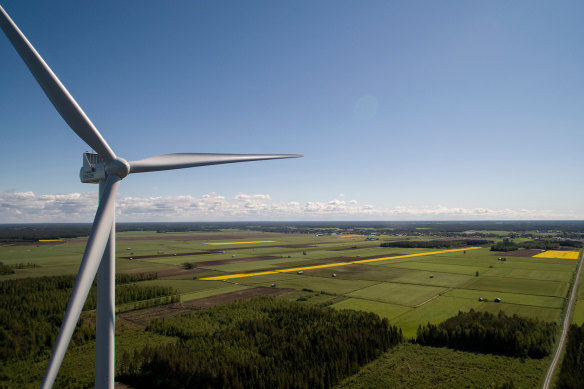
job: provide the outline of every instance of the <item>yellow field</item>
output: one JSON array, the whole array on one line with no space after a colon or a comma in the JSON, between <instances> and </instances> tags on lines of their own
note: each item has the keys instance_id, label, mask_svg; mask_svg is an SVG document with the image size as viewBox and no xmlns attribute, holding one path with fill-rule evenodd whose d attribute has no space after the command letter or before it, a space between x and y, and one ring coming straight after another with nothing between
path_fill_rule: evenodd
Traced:
<instances>
[{"instance_id":1,"label":"yellow field","mask_svg":"<svg viewBox=\"0 0 584 389\"><path fill-rule=\"evenodd\" d=\"M224 280L229 279L251 277L255 276L289 272L294 272L314 269L336 267L354 264L382 261L393 259L407 258L414 257L446 253L462 251L465 250L479 249L482 247L469 247L471 248L454 249L420 253L388 257L361 260L337 263L332 263L321 265L310 266L293 268L279 269L271 271L266 271L254 273L246 273L208 277L200 278L200 280Z\"/></svg>"},{"instance_id":2,"label":"yellow field","mask_svg":"<svg viewBox=\"0 0 584 389\"><path fill-rule=\"evenodd\" d=\"M359 235L353 234L351 235L340 235L341 238L358 237L362 237L365 235Z\"/></svg>"},{"instance_id":3,"label":"yellow field","mask_svg":"<svg viewBox=\"0 0 584 389\"><path fill-rule=\"evenodd\" d=\"M532 257L539 258L549 258L570 259L578 259L579 255L579 251L566 251L552 250L548 250L540 254L535 255Z\"/></svg>"},{"instance_id":4,"label":"yellow field","mask_svg":"<svg viewBox=\"0 0 584 389\"><path fill-rule=\"evenodd\" d=\"M271 243L276 241L251 241L249 242L228 242L210 243L205 243L208 245L228 245L245 244L264 243Z\"/></svg>"}]
</instances>

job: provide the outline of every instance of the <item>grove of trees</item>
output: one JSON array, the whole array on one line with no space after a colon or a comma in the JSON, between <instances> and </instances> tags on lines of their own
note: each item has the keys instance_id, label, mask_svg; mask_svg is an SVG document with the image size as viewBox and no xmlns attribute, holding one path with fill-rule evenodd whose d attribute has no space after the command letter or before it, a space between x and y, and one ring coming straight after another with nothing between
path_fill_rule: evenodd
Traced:
<instances>
[{"instance_id":1,"label":"grove of trees","mask_svg":"<svg viewBox=\"0 0 584 389\"><path fill-rule=\"evenodd\" d=\"M382 353L403 340L401 330L389 324L388 320L371 313L337 310L278 299L260 298L245 302L237 302L182 316L153 322L146 330L163 335L177 337L178 341L174 344L139 349L132 353L123 353L118 379L134 387L166 388L270 388L277 387L300 388L330 388L342 378L354 373L364 364L376 358Z\"/></svg>"},{"instance_id":2,"label":"grove of trees","mask_svg":"<svg viewBox=\"0 0 584 389\"><path fill-rule=\"evenodd\" d=\"M418 328L416 342L422 345L438 347L446 347L459 350L503 355L515 357L543 358L551 353L555 339L556 329L554 324L516 316L507 316L502 310L497 316L487 312L477 312L471 310L466 313L461 312L456 316L452 317L437 325L431 324L423 325Z\"/></svg>"}]
</instances>

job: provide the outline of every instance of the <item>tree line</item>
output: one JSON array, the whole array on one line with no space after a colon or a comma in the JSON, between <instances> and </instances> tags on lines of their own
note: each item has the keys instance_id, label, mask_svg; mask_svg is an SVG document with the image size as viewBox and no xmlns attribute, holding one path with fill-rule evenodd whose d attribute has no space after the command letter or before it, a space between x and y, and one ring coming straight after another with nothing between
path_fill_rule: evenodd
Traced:
<instances>
[{"instance_id":1,"label":"tree line","mask_svg":"<svg viewBox=\"0 0 584 389\"><path fill-rule=\"evenodd\" d=\"M508 239L504 239L501 241L496 243L491 246L491 251L514 251L520 249L530 249L551 250L563 248L578 248L582 247L582 242L571 240L565 240L559 241L546 239L542 239L520 242L516 242Z\"/></svg>"},{"instance_id":2,"label":"tree line","mask_svg":"<svg viewBox=\"0 0 584 389\"><path fill-rule=\"evenodd\" d=\"M584 385L584 326L579 326L575 324L572 324L569 329L566 346L566 350L558 377L557 388L561 389L578 388L582 388Z\"/></svg>"},{"instance_id":3,"label":"tree line","mask_svg":"<svg viewBox=\"0 0 584 389\"><path fill-rule=\"evenodd\" d=\"M556 330L554 324L516 316L507 316L502 310L497 316L487 312L476 312L472 309L466 313L461 312L457 315L437 325L432 324L422 325L418 328L416 342L421 345L439 347L446 347L459 350L502 355L524 358L542 358L548 355L552 351Z\"/></svg>"},{"instance_id":4,"label":"tree line","mask_svg":"<svg viewBox=\"0 0 584 389\"><path fill-rule=\"evenodd\" d=\"M417 248L456 248L470 246L478 246L492 243L492 241L481 239L436 239L434 240L429 240L425 241L421 240L407 240L388 242L381 243L379 247Z\"/></svg>"},{"instance_id":5,"label":"tree line","mask_svg":"<svg viewBox=\"0 0 584 389\"><path fill-rule=\"evenodd\" d=\"M351 311L339 311L329 308L270 298L260 298L245 302L236 302L178 317L159 320L152 323L146 330L159 334L179 338L175 344L148 347L122 355L118 380L135 387L165 388L225 387L238 388L270 388L274 387L313 388L330 388L343 378L354 373L363 365L403 340L401 330L389 325L388 320L371 313Z\"/></svg>"},{"instance_id":6,"label":"tree line","mask_svg":"<svg viewBox=\"0 0 584 389\"><path fill-rule=\"evenodd\" d=\"M50 351L56 339L71 292L75 279L73 275L59 276L0 281L0 360L20 359L33 355L37 355ZM152 277L152 275L125 275L116 277L127 283L116 285L116 304L125 304L137 301L161 298L160 302L171 302L173 296L175 301L179 301L179 296L173 288L157 286L141 286L131 283L144 278ZM84 324L80 321L77 326L72 340L74 344L81 344L95 337L94 330L88 324ZM91 289L83 309L88 310L95 309L97 300L95 284Z\"/></svg>"}]
</instances>

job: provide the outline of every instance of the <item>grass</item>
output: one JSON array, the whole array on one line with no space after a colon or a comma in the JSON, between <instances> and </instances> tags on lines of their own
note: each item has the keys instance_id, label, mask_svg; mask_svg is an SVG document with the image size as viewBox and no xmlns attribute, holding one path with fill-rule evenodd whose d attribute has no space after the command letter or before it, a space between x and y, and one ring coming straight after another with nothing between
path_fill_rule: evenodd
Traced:
<instances>
[{"instance_id":1,"label":"grass","mask_svg":"<svg viewBox=\"0 0 584 389\"><path fill-rule=\"evenodd\" d=\"M316 291L324 291L331 294L348 294L354 291L369 287L376 283L372 281L350 281L331 278L315 277L305 274L303 275L294 275L291 277L285 277L275 282L277 287L282 288L288 288L300 290L304 289L308 289ZM247 279L237 280L242 284L247 285Z\"/></svg>"},{"instance_id":2,"label":"grass","mask_svg":"<svg viewBox=\"0 0 584 389\"><path fill-rule=\"evenodd\" d=\"M561 297L541 296L528 294L508 293L477 290L465 289L454 289L444 294L445 296L450 297L464 298L474 300L481 298L493 301L496 297L501 298L504 303L535 306L549 308L562 308L565 300Z\"/></svg>"},{"instance_id":3,"label":"grass","mask_svg":"<svg viewBox=\"0 0 584 389\"><path fill-rule=\"evenodd\" d=\"M351 297L353 297L399 305L413 307L422 303L430 299L447 290L447 288L418 285L391 283L380 283L366 288L360 289L348 294Z\"/></svg>"},{"instance_id":4,"label":"grass","mask_svg":"<svg viewBox=\"0 0 584 389\"><path fill-rule=\"evenodd\" d=\"M463 286L467 289L475 289L479 290L503 292L551 296L565 297L569 288L569 283L565 282L537 280L526 279L522 278L498 277L477 277Z\"/></svg>"},{"instance_id":5,"label":"grass","mask_svg":"<svg viewBox=\"0 0 584 389\"><path fill-rule=\"evenodd\" d=\"M584 324L584 301L582 300L578 300L575 305L572 315L572 323L579 325L580 325Z\"/></svg>"},{"instance_id":6,"label":"grass","mask_svg":"<svg viewBox=\"0 0 584 389\"><path fill-rule=\"evenodd\" d=\"M547 308L543 307L509 304L504 302L500 303L496 303L488 302L490 303L482 304L478 310L497 314L502 311L509 315L517 314L519 316L528 317L542 321L546 321L558 323L562 309Z\"/></svg>"},{"instance_id":7,"label":"grass","mask_svg":"<svg viewBox=\"0 0 584 389\"><path fill-rule=\"evenodd\" d=\"M405 262L396 264L392 263L387 263L386 266L402 268L416 270L421 270L433 272L437 272L457 274L470 276L474 276L476 271L480 271L484 270L484 267L479 267L475 265L468 266L445 264L440 263L424 262L415 262Z\"/></svg>"},{"instance_id":8,"label":"grass","mask_svg":"<svg viewBox=\"0 0 584 389\"><path fill-rule=\"evenodd\" d=\"M361 299L355 298L349 298L333 305L334 309L346 309L359 310L368 312L372 312L382 317L388 318L390 320L411 310L411 308L400 305L393 304Z\"/></svg>"},{"instance_id":9,"label":"grass","mask_svg":"<svg viewBox=\"0 0 584 389\"><path fill-rule=\"evenodd\" d=\"M548 270L535 270L529 269L507 268L500 267L498 268L490 269L486 275L489 276L494 276L516 278L521 278L535 280L553 281L570 282L574 271L556 271L552 272Z\"/></svg>"},{"instance_id":10,"label":"grass","mask_svg":"<svg viewBox=\"0 0 584 389\"><path fill-rule=\"evenodd\" d=\"M468 311L471 309L478 309L481 303L477 301L454 297L438 296L432 300L399 316L390 322L401 328L405 337L414 337L420 324L431 323L436 324L445 320L455 315L460 311Z\"/></svg>"},{"instance_id":11,"label":"grass","mask_svg":"<svg viewBox=\"0 0 584 389\"><path fill-rule=\"evenodd\" d=\"M181 295L181 302L185 302L187 301L199 299L216 295L220 294L233 292L249 288L248 286L240 285L227 284L222 287L209 290L204 290L196 292L186 293Z\"/></svg>"},{"instance_id":12,"label":"grass","mask_svg":"<svg viewBox=\"0 0 584 389\"><path fill-rule=\"evenodd\" d=\"M540 386L541 379L549 362L547 359L539 360L527 359L523 360L507 357L470 353L441 348L424 347L412 344L402 344L386 353L376 360L363 367L358 373L342 381L336 388L340 389L375 388L433 388L437 389L466 388L492 388L501 387L506 384L516 388L534 388Z\"/></svg>"}]
</instances>

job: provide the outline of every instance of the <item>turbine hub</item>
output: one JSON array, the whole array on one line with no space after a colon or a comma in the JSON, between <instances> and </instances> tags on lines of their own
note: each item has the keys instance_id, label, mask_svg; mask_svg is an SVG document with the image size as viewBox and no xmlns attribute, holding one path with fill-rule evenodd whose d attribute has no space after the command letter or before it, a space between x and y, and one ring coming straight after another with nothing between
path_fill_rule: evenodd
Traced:
<instances>
[{"instance_id":1,"label":"turbine hub","mask_svg":"<svg viewBox=\"0 0 584 389\"><path fill-rule=\"evenodd\" d=\"M122 179L126 177L130 172L130 164L124 159L120 157L116 157L113 161L110 162L105 165L105 169L106 175L115 175Z\"/></svg>"}]
</instances>

